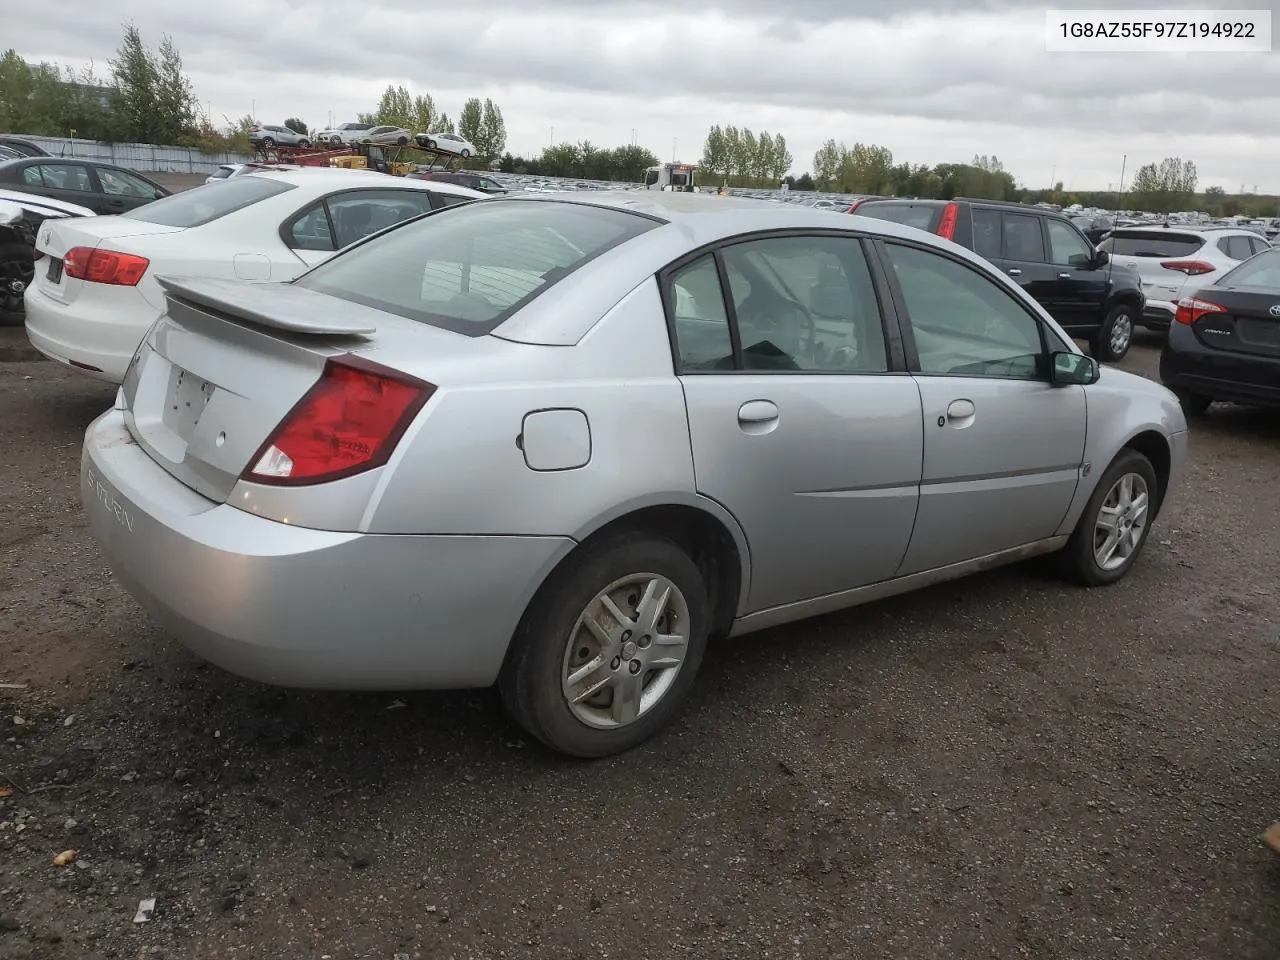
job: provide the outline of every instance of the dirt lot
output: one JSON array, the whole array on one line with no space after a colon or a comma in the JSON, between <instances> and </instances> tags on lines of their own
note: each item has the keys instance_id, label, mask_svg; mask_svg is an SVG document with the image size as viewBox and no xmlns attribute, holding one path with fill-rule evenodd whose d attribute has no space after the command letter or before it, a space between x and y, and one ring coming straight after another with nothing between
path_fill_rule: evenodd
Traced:
<instances>
[{"instance_id":1,"label":"dirt lot","mask_svg":"<svg viewBox=\"0 0 1280 960\"><path fill-rule=\"evenodd\" d=\"M487 694L327 695L269 690L202 665L155 628L114 582L83 523L77 485L80 433L113 392L45 363L0 363L0 446L7 457L0 497L0 680L26 689L0 689L0 773L13 795L0 802L0 955L4 958L420 958L515 957L878 958L1275 958L1280 950L1280 863L1258 843L1258 833L1280 814L1277 738L1280 624L1280 417L1221 407L1194 428L1192 465L1176 505L1158 521L1142 563L1124 584L1092 593L1062 586L1034 567L1016 568L719 646L707 659L694 706L671 733L625 757L593 764L561 762L524 739ZM1151 373L1156 351L1140 346L1125 365ZM141 898L158 898L153 921L132 922ZM78 850L74 865L53 866L55 854Z\"/></svg>"}]
</instances>

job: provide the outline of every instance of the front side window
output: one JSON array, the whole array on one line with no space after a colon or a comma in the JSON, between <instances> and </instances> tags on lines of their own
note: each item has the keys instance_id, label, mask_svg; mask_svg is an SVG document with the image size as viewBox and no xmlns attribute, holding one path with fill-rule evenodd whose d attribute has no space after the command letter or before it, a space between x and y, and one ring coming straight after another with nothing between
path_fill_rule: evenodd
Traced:
<instances>
[{"instance_id":1,"label":"front side window","mask_svg":"<svg viewBox=\"0 0 1280 960\"><path fill-rule=\"evenodd\" d=\"M828 236L764 238L725 246L722 254L728 277L742 350L743 363L746 370L791 370L854 373L884 373L888 368L878 302L860 241L852 238Z\"/></svg>"},{"instance_id":2,"label":"front side window","mask_svg":"<svg viewBox=\"0 0 1280 960\"><path fill-rule=\"evenodd\" d=\"M1078 232L1062 221L1047 219L1047 223L1050 247L1050 262L1056 265L1081 267L1086 266L1093 260L1090 249Z\"/></svg>"},{"instance_id":3,"label":"front side window","mask_svg":"<svg viewBox=\"0 0 1280 960\"><path fill-rule=\"evenodd\" d=\"M156 189L149 183L127 172L99 168L97 172L104 194L114 196L122 196L152 200L156 199L158 195Z\"/></svg>"},{"instance_id":4,"label":"front side window","mask_svg":"<svg viewBox=\"0 0 1280 960\"><path fill-rule=\"evenodd\" d=\"M976 269L936 253L895 243L885 244L901 288L917 350L920 374L1017 379L1043 379L1041 327L1035 317L1010 293Z\"/></svg>"},{"instance_id":5,"label":"front side window","mask_svg":"<svg viewBox=\"0 0 1280 960\"><path fill-rule=\"evenodd\" d=\"M1268 249L1251 259L1230 271L1216 282L1217 287L1234 288L1250 286L1263 287L1276 289L1280 287L1280 250Z\"/></svg>"},{"instance_id":6,"label":"front side window","mask_svg":"<svg viewBox=\"0 0 1280 960\"><path fill-rule=\"evenodd\" d=\"M1034 215L1007 213L1003 213L1004 239L1004 255L1006 259L1025 262L1042 263L1046 262L1045 250L1040 218Z\"/></svg>"},{"instance_id":7,"label":"front side window","mask_svg":"<svg viewBox=\"0 0 1280 960\"><path fill-rule=\"evenodd\" d=\"M458 204L338 255L296 281L303 287L431 325L472 336L485 335L550 287L600 255L655 227L656 221L628 212L573 203L518 200L492 200L481 203Z\"/></svg>"}]
</instances>

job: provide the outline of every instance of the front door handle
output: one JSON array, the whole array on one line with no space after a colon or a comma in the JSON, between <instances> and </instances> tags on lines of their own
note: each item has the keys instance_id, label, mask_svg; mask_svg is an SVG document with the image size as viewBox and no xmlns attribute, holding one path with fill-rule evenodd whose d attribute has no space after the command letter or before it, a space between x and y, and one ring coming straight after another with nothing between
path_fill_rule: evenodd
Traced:
<instances>
[{"instance_id":1,"label":"front door handle","mask_svg":"<svg viewBox=\"0 0 1280 960\"><path fill-rule=\"evenodd\" d=\"M743 425L767 423L778 419L779 413L777 406L773 402L765 400L752 400L741 405L738 412L738 422Z\"/></svg>"},{"instance_id":2,"label":"front door handle","mask_svg":"<svg viewBox=\"0 0 1280 960\"><path fill-rule=\"evenodd\" d=\"M1021 276L1022 272L1019 268L1012 268L1007 271L1009 275L1014 277Z\"/></svg>"},{"instance_id":3,"label":"front door handle","mask_svg":"<svg viewBox=\"0 0 1280 960\"><path fill-rule=\"evenodd\" d=\"M947 418L953 421L969 419L974 416L976 409L972 401L965 399L958 399L953 401L948 405L947 412Z\"/></svg>"},{"instance_id":4,"label":"front door handle","mask_svg":"<svg viewBox=\"0 0 1280 960\"><path fill-rule=\"evenodd\" d=\"M1064 280L1071 279L1072 275L1068 272L1063 272L1058 274L1058 278Z\"/></svg>"}]
</instances>

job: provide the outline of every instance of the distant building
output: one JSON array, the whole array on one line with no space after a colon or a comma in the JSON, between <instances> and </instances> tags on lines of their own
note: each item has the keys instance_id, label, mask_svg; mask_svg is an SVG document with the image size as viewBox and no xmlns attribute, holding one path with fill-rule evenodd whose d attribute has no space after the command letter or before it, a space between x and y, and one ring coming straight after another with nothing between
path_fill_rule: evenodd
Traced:
<instances>
[{"instance_id":1,"label":"distant building","mask_svg":"<svg viewBox=\"0 0 1280 960\"><path fill-rule=\"evenodd\" d=\"M111 98L111 87L102 84L88 85L65 80L59 75L58 85L69 92L77 92L90 103L94 103L104 110L110 106ZM28 65L33 79L38 79L46 65Z\"/></svg>"}]
</instances>

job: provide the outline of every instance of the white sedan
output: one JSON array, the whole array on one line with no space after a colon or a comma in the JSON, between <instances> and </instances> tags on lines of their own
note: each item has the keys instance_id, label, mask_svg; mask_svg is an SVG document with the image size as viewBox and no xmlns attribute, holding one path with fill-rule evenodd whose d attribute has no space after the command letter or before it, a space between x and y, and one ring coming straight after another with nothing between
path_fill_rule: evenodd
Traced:
<instances>
[{"instance_id":1,"label":"white sedan","mask_svg":"<svg viewBox=\"0 0 1280 960\"><path fill-rule=\"evenodd\" d=\"M455 134L444 132L435 133L420 133L415 136L415 140L419 146L429 150L454 154L463 158L468 158L477 154L477 148L469 141L462 137Z\"/></svg>"},{"instance_id":2,"label":"white sedan","mask_svg":"<svg viewBox=\"0 0 1280 960\"><path fill-rule=\"evenodd\" d=\"M259 282L290 281L335 252L383 228L454 203L487 197L483 193L447 183L396 178L368 171L327 168L302 168L288 171L262 171L201 186L145 205L123 215L44 223L36 238L40 269L25 294L27 336L34 347L46 356L100 380L119 384L147 330L164 309L164 297L158 278L165 276L225 278Z\"/></svg>"}]
</instances>

